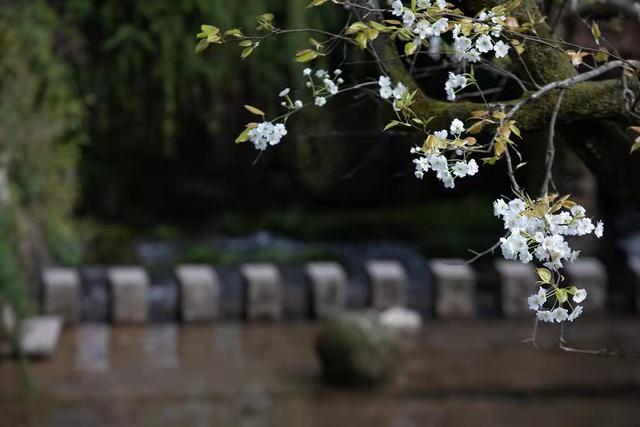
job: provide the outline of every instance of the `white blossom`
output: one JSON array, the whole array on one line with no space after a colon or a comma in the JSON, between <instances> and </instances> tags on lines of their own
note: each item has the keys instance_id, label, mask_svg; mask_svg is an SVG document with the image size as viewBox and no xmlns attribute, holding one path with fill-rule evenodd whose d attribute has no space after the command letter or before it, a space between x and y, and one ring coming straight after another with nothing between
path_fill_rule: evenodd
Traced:
<instances>
[{"instance_id":1,"label":"white blossom","mask_svg":"<svg viewBox=\"0 0 640 427\"><path fill-rule=\"evenodd\" d=\"M315 105L320 107L324 106L327 102L326 97L316 97L315 100Z\"/></svg>"},{"instance_id":2,"label":"white blossom","mask_svg":"<svg viewBox=\"0 0 640 427\"><path fill-rule=\"evenodd\" d=\"M280 97L284 97L288 95L290 91L290 88L286 88L280 92L278 96Z\"/></svg>"},{"instance_id":3,"label":"white blossom","mask_svg":"<svg viewBox=\"0 0 640 427\"><path fill-rule=\"evenodd\" d=\"M409 28L414 24L415 20L415 15L412 11L408 10L405 10L402 16L403 16L403 23L405 27L409 27Z\"/></svg>"},{"instance_id":4,"label":"white blossom","mask_svg":"<svg viewBox=\"0 0 640 427\"><path fill-rule=\"evenodd\" d=\"M475 49L471 49L467 51L462 55L462 59L466 60L469 62L475 63L480 61L480 53Z\"/></svg>"},{"instance_id":5,"label":"white blossom","mask_svg":"<svg viewBox=\"0 0 640 427\"><path fill-rule=\"evenodd\" d=\"M578 289L572 298L574 302L579 303L583 302L586 299L587 295L587 291L584 289Z\"/></svg>"},{"instance_id":6,"label":"white blossom","mask_svg":"<svg viewBox=\"0 0 640 427\"><path fill-rule=\"evenodd\" d=\"M303 76L310 76L312 72L311 68L308 68L308 67L303 70Z\"/></svg>"},{"instance_id":7,"label":"white blossom","mask_svg":"<svg viewBox=\"0 0 640 427\"><path fill-rule=\"evenodd\" d=\"M457 55L461 56L468 50L472 47L472 42L470 38L463 36L461 36L454 39L454 49Z\"/></svg>"},{"instance_id":8,"label":"white blossom","mask_svg":"<svg viewBox=\"0 0 640 427\"><path fill-rule=\"evenodd\" d=\"M294 104L294 107L297 109L299 109L303 107L303 102L300 100L296 100Z\"/></svg>"},{"instance_id":9,"label":"white blossom","mask_svg":"<svg viewBox=\"0 0 640 427\"><path fill-rule=\"evenodd\" d=\"M397 83L396 87L393 91L393 97L398 100L402 98L406 92L407 90L405 86L400 82L398 83Z\"/></svg>"},{"instance_id":10,"label":"white blossom","mask_svg":"<svg viewBox=\"0 0 640 427\"><path fill-rule=\"evenodd\" d=\"M338 87L333 81L329 79L325 79L323 82L325 86L325 87L329 92L332 95L334 95L338 93Z\"/></svg>"},{"instance_id":11,"label":"white blossom","mask_svg":"<svg viewBox=\"0 0 640 427\"><path fill-rule=\"evenodd\" d=\"M435 134L433 135L440 139L447 139L448 135L448 131L446 129L442 129L444 130L436 131L432 134Z\"/></svg>"},{"instance_id":12,"label":"white blossom","mask_svg":"<svg viewBox=\"0 0 640 427\"><path fill-rule=\"evenodd\" d=\"M431 7L431 3L430 0L418 0L416 6L420 9L425 9Z\"/></svg>"},{"instance_id":13,"label":"white blossom","mask_svg":"<svg viewBox=\"0 0 640 427\"><path fill-rule=\"evenodd\" d=\"M568 311L565 309L560 307L556 307L551 313L553 320L554 320L558 323L560 323L568 319Z\"/></svg>"},{"instance_id":14,"label":"white blossom","mask_svg":"<svg viewBox=\"0 0 640 427\"><path fill-rule=\"evenodd\" d=\"M475 175L479 171L479 167L475 159L471 159L467 164L467 175L471 176Z\"/></svg>"},{"instance_id":15,"label":"white blossom","mask_svg":"<svg viewBox=\"0 0 640 427\"><path fill-rule=\"evenodd\" d=\"M594 230L594 234L597 238L601 238L603 236L604 228L602 221L598 221Z\"/></svg>"},{"instance_id":16,"label":"white blossom","mask_svg":"<svg viewBox=\"0 0 640 427\"><path fill-rule=\"evenodd\" d=\"M537 319L543 322L553 322L555 318L551 311L546 310L544 311L538 311L537 313Z\"/></svg>"},{"instance_id":17,"label":"white blossom","mask_svg":"<svg viewBox=\"0 0 640 427\"><path fill-rule=\"evenodd\" d=\"M434 36L438 36L446 31L449 22L447 18L439 18L432 26L433 34Z\"/></svg>"},{"instance_id":18,"label":"white blossom","mask_svg":"<svg viewBox=\"0 0 640 427\"><path fill-rule=\"evenodd\" d=\"M455 135L459 135L463 132L465 131L464 124L462 121L456 118L451 122L450 129L451 133Z\"/></svg>"},{"instance_id":19,"label":"white blossom","mask_svg":"<svg viewBox=\"0 0 640 427\"><path fill-rule=\"evenodd\" d=\"M583 311L583 307L578 305L574 307L572 313L569 315L567 320L571 321L571 322L577 318L581 315Z\"/></svg>"},{"instance_id":20,"label":"white blossom","mask_svg":"<svg viewBox=\"0 0 640 427\"><path fill-rule=\"evenodd\" d=\"M394 0L392 4L392 15L397 16L402 16L404 8L404 7L401 0Z\"/></svg>"},{"instance_id":21,"label":"white blossom","mask_svg":"<svg viewBox=\"0 0 640 427\"><path fill-rule=\"evenodd\" d=\"M527 301L530 309L537 311L542 308L546 301L547 301L546 292L544 288L540 287L537 293L532 295L528 297Z\"/></svg>"},{"instance_id":22,"label":"white blossom","mask_svg":"<svg viewBox=\"0 0 640 427\"><path fill-rule=\"evenodd\" d=\"M482 53L486 53L491 51L493 48L493 44L491 38L488 36L483 34L476 40L476 44L475 46L478 51Z\"/></svg>"},{"instance_id":23,"label":"white blossom","mask_svg":"<svg viewBox=\"0 0 640 427\"><path fill-rule=\"evenodd\" d=\"M413 31L416 34L418 34L419 38L423 40L428 37L434 35L434 30L431 25L427 20L420 20L416 25Z\"/></svg>"},{"instance_id":24,"label":"white blossom","mask_svg":"<svg viewBox=\"0 0 640 427\"><path fill-rule=\"evenodd\" d=\"M506 44L501 40L497 42L496 42L494 46L495 56L497 58L501 58L507 55L510 48L510 46Z\"/></svg>"}]
</instances>

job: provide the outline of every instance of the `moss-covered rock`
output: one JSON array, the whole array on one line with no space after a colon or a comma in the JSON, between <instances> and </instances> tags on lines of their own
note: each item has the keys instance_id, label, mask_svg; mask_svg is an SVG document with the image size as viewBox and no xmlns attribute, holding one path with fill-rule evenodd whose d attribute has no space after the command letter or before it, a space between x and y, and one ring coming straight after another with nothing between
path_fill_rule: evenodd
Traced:
<instances>
[{"instance_id":1,"label":"moss-covered rock","mask_svg":"<svg viewBox=\"0 0 640 427\"><path fill-rule=\"evenodd\" d=\"M343 314L328 320L324 323L318 337L316 350L320 361L323 376L328 382L346 385L370 385L382 383L390 379L398 368L401 354L398 336L395 331L383 325L376 314L371 312L352 312Z\"/></svg>"}]
</instances>

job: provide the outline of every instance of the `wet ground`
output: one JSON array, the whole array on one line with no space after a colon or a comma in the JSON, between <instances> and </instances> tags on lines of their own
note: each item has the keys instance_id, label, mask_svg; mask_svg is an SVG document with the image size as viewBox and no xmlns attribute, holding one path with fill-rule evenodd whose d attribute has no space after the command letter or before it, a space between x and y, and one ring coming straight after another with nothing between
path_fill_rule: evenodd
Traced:
<instances>
[{"instance_id":1,"label":"wet ground","mask_svg":"<svg viewBox=\"0 0 640 427\"><path fill-rule=\"evenodd\" d=\"M340 427L487 426L640 426L640 317L613 320L584 320L571 326L566 334L571 344L580 347L606 347L621 352L617 357L603 357L563 352L556 349L557 328L542 328L539 351L519 341L531 332L530 321L483 320L452 322L431 322L406 342L406 357L401 374L391 385L376 389L345 390L322 385L312 347L317 326L307 323L267 325L232 323L198 327L156 324L138 328L113 328L105 324L87 324L65 331L54 359L32 363L30 371L37 389L30 394L23 391L19 367L14 361L0 360L0 427L43 426L59 427L92 426L225 426Z\"/></svg>"}]
</instances>

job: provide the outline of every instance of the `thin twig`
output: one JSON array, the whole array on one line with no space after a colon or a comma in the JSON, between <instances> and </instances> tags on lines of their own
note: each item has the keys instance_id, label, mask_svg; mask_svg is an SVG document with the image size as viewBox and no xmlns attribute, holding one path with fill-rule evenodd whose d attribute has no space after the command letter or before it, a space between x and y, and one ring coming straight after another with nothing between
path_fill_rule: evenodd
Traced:
<instances>
[{"instance_id":1,"label":"thin twig","mask_svg":"<svg viewBox=\"0 0 640 427\"><path fill-rule=\"evenodd\" d=\"M559 94L553 111L551 117L549 129L545 162L545 176L543 180L541 191L542 196L548 195L549 185L552 179L552 172L555 155L555 131L557 118L566 89L562 89Z\"/></svg>"}]
</instances>

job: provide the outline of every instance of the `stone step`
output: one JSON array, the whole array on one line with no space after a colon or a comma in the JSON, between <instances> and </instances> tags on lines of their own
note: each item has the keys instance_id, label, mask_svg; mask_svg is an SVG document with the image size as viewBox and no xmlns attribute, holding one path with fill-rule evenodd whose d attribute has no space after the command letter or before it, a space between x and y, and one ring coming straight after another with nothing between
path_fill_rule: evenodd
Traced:
<instances>
[{"instance_id":1,"label":"stone step","mask_svg":"<svg viewBox=\"0 0 640 427\"><path fill-rule=\"evenodd\" d=\"M67 324L74 323L88 312L82 305L86 298L101 294L87 283L88 278L99 278L105 296L99 311L108 306L108 319L117 324L138 324L158 320L150 319L150 305L164 298L172 301L161 301L170 321L181 320L185 323L240 319L277 321L291 318L291 313L296 313L296 319L325 317L344 308L370 308L382 310L394 307L416 308L412 303L412 294L431 295L430 300L418 310L425 317L447 318L456 317L528 317L532 315L525 300L535 290L535 266L499 260L491 268L492 274L479 274L476 266L454 259L437 259L430 263L431 274L425 274L424 280L410 279L405 266L400 261L389 259L372 259L364 262L362 283L367 289L368 298L358 305L346 298L355 284L354 271L348 271L337 262L312 262L300 267L294 274L273 264L244 264L234 268L225 267L221 275L216 267L205 265L182 265L176 267L173 277L162 279L162 286L172 291L163 296L157 284L152 281L144 268L139 266L92 268L91 275L81 274L75 269L45 269L42 273L42 313L60 315ZM585 308L586 315L601 313L607 308L607 274L604 265L595 258L586 258L566 266L566 277L574 285L586 288L589 294ZM632 259L629 270L635 273L638 299L640 306L640 262ZM480 309L488 303L496 308L492 310ZM485 288L477 288L481 277Z\"/></svg>"}]
</instances>

